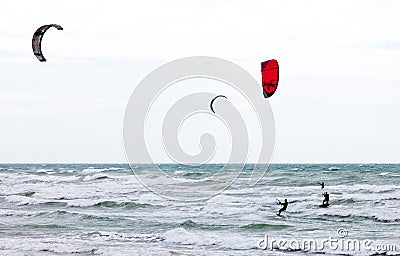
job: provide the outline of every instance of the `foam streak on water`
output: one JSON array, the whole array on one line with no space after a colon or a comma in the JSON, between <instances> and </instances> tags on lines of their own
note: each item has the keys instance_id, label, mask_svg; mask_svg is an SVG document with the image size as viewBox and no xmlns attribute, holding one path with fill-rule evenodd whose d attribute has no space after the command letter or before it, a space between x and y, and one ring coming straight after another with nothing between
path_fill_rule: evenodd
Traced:
<instances>
[{"instance_id":1,"label":"foam streak on water","mask_svg":"<svg viewBox=\"0 0 400 256\"><path fill-rule=\"evenodd\" d=\"M304 239L308 238L323 239L336 235L337 228L347 229L351 239L370 239L385 243L397 244L400 255L400 165L272 165L264 178L254 187L248 187L249 172L244 171L234 185L222 193L205 201L189 202L168 201L150 192L138 182L127 164L67 164L63 165L47 164L0 164L0 255L188 255L289 255L293 252L278 250L273 252L257 249L257 242L266 235L276 238ZM190 168L171 164L167 169L179 179L194 180L209 176L220 166L210 165ZM284 200L288 198L289 203L288 209L281 218L275 215L279 208L275 199ZM331 207L324 209L317 206L322 203L322 192L327 190L331 196ZM136 167L149 171L149 176L153 175L151 166L140 165ZM345 252L351 255L374 255L373 251L369 253ZM327 255L344 253L324 250ZM326 183L324 190L317 184L322 181ZM307 255L311 252L294 252L299 255ZM386 253L393 256L397 253ZM234 165L228 169L234 170Z\"/></svg>"}]
</instances>

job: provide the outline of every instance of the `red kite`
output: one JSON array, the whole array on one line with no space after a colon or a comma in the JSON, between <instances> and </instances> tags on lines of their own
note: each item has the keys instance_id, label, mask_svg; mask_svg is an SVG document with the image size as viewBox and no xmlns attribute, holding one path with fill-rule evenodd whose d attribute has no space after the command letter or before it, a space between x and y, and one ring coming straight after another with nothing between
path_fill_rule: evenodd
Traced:
<instances>
[{"instance_id":1,"label":"red kite","mask_svg":"<svg viewBox=\"0 0 400 256\"><path fill-rule=\"evenodd\" d=\"M267 98L271 97L275 92L278 86L279 76L279 66L277 60L273 59L261 63L262 82L263 90L264 97Z\"/></svg>"}]
</instances>

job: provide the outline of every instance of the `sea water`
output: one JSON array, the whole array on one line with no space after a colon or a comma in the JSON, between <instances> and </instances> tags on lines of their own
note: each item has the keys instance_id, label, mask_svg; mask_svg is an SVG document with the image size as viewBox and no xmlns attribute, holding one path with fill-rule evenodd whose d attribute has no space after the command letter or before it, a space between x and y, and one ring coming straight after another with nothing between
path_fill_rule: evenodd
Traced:
<instances>
[{"instance_id":1,"label":"sea water","mask_svg":"<svg viewBox=\"0 0 400 256\"><path fill-rule=\"evenodd\" d=\"M400 165L368 164L287 164L271 165L262 180L255 186L249 186L248 181L251 168L245 168L236 181L227 189L208 199L192 202L167 200L150 191L138 181L127 164L0 164L0 255L307 255L312 254L339 255L400 255ZM220 169L221 165L207 165L195 168L178 165L167 165L163 167L183 179L200 179ZM342 240L349 239L363 243L368 240L371 247L355 250L331 247L328 241L322 246L324 240ZM290 202L287 209L280 218L276 214L280 207L276 201L286 199ZM297 245L307 239L318 243L318 248L301 248ZM330 207L320 208L325 190L330 193ZM135 166L154 176L154 167L147 165ZM241 166L232 165L229 170L234 171ZM326 185L323 190L318 183L323 181Z\"/></svg>"}]
</instances>

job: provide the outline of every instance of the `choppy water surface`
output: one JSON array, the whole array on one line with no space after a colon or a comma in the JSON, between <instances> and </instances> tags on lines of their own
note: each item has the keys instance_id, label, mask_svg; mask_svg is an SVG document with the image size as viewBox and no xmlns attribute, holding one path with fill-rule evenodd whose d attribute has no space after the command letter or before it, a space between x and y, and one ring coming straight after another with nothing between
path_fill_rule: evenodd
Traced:
<instances>
[{"instance_id":1,"label":"choppy water surface","mask_svg":"<svg viewBox=\"0 0 400 256\"><path fill-rule=\"evenodd\" d=\"M302 251L293 251L280 248L262 250L258 248L259 241L265 237L290 240L314 239L318 240L336 237L338 228L346 230L348 238L361 240L370 239L374 244L389 245L395 244L397 252L387 252L383 255L400 255L400 165L271 165L266 175L256 187L248 187L249 173L245 171L230 188L210 199L196 202L181 202L166 200L149 191L138 182L128 165L108 164L73 164L69 165L39 164L1 164L0 169L0 255L284 255L288 254L305 255L317 253L345 255L380 255L375 251L340 251L327 247L322 250ZM167 169L184 179L198 179L220 169L215 165L189 168L170 164ZM331 194L331 207L324 209L317 206L322 203L322 190L317 182L325 181L327 191ZM275 199L289 200L288 210L280 218L276 214L279 208ZM154 171L150 166L141 165L137 167L148 170L150 176Z\"/></svg>"}]
</instances>

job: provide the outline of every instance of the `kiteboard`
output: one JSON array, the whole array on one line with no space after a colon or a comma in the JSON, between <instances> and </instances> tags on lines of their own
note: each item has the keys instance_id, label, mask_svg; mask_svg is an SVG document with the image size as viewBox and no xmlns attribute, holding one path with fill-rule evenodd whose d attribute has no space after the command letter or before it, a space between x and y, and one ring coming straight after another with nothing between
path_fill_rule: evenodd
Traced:
<instances>
[{"instance_id":1,"label":"kiteboard","mask_svg":"<svg viewBox=\"0 0 400 256\"><path fill-rule=\"evenodd\" d=\"M283 214L279 215L277 214L275 215L279 218L285 219L289 219L288 218L287 214Z\"/></svg>"},{"instance_id":2,"label":"kiteboard","mask_svg":"<svg viewBox=\"0 0 400 256\"><path fill-rule=\"evenodd\" d=\"M326 208L330 205L328 204L323 204L318 206L321 208Z\"/></svg>"}]
</instances>

